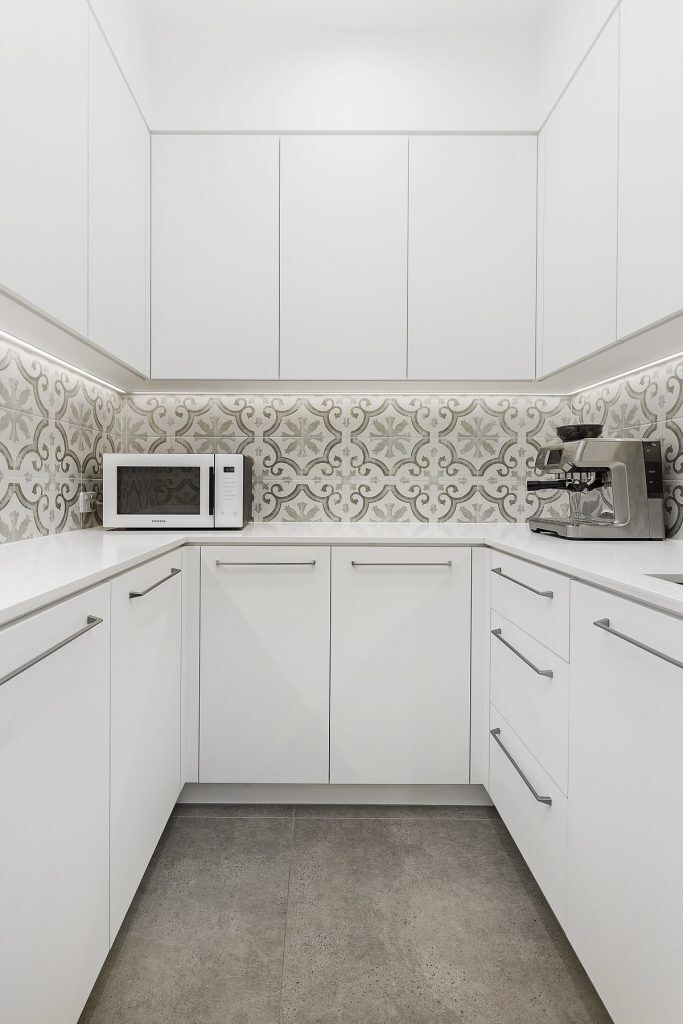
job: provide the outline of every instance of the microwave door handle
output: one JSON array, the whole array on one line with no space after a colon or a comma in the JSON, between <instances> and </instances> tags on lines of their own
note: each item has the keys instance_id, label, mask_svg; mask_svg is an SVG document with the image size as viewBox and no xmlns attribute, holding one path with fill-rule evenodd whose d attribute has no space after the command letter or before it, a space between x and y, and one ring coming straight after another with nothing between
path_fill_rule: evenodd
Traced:
<instances>
[{"instance_id":1,"label":"microwave door handle","mask_svg":"<svg viewBox=\"0 0 683 1024\"><path fill-rule=\"evenodd\" d=\"M209 515L214 516L215 494L215 470L214 466L209 466Z\"/></svg>"}]
</instances>

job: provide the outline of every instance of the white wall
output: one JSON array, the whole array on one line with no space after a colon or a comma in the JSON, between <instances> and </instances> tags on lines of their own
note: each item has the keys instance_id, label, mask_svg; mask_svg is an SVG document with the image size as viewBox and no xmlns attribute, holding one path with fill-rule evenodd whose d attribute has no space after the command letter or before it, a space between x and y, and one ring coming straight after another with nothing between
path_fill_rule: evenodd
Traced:
<instances>
[{"instance_id":1,"label":"white wall","mask_svg":"<svg viewBox=\"0 0 683 1024\"><path fill-rule=\"evenodd\" d=\"M115 56L142 113L149 125L151 104L150 89L148 40L146 24L146 12L143 0L88 0L89 5L99 24Z\"/></svg>"},{"instance_id":2,"label":"white wall","mask_svg":"<svg viewBox=\"0 0 683 1024\"><path fill-rule=\"evenodd\" d=\"M538 126L536 39L543 14L551 0L265 0L139 0L144 8L150 47L150 77L153 84L150 119L155 130L535 130ZM109 8L122 0L96 0L96 6Z\"/></svg>"},{"instance_id":3,"label":"white wall","mask_svg":"<svg viewBox=\"0 0 683 1024\"><path fill-rule=\"evenodd\" d=\"M543 123L608 19L619 4L620 0L552 0L545 13L538 36L537 129Z\"/></svg>"}]
</instances>

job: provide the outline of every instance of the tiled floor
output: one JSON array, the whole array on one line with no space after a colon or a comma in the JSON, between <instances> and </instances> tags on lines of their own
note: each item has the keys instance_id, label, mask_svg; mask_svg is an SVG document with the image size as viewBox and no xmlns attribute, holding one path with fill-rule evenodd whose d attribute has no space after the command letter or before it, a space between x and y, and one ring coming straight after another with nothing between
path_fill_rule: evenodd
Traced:
<instances>
[{"instance_id":1,"label":"tiled floor","mask_svg":"<svg viewBox=\"0 0 683 1024\"><path fill-rule=\"evenodd\" d=\"M185 806L175 812L81 1018L81 1024L383 1024L607 1024L609 1019L498 816L489 808L247 807Z\"/></svg>"}]
</instances>

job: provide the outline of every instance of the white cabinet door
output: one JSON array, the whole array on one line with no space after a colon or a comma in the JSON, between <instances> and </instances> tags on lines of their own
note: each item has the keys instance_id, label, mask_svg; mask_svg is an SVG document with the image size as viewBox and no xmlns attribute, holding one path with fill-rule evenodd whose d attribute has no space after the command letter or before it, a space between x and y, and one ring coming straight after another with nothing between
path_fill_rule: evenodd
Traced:
<instances>
[{"instance_id":1,"label":"white cabinet door","mask_svg":"<svg viewBox=\"0 0 683 1024\"><path fill-rule=\"evenodd\" d=\"M202 548L200 668L200 782L245 783L328 783L329 775L329 647L330 557L328 547L210 547Z\"/></svg>"},{"instance_id":2,"label":"white cabinet door","mask_svg":"<svg viewBox=\"0 0 683 1024\"><path fill-rule=\"evenodd\" d=\"M0 829L0 1020L9 1024L75 1024L108 952L109 724L109 587L104 585L0 631ZM3 677L53 648L53 652L5 682Z\"/></svg>"},{"instance_id":3,"label":"white cabinet door","mask_svg":"<svg viewBox=\"0 0 683 1024\"><path fill-rule=\"evenodd\" d=\"M537 146L536 136L423 136L410 138L408 378L413 379L533 379L535 370Z\"/></svg>"},{"instance_id":4,"label":"white cabinet door","mask_svg":"<svg viewBox=\"0 0 683 1024\"><path fill-rule=\"evenodd\" d=\"M572 583L572 645L570 715L567 934L615 1022L622 1024L678 1024L683 1018L683 888L680 871L683 860L683 746L680 739L683 716L683 670L594 624L607 619L610 628L676 660L683 661L683 621L584 586Z\"/></svg>"},{"instance_id":5,"label":"white cabinet door","mask_svg":"<svg viewBox=\"0 0 683 1024\"><path fill-rule=\"evenodd\" d=\"M539 155L539 194L540 242L539 321L542 352L542 374L548 374L616 341L618 100L619 29L617 12L601 35L541 133Z\"/></svg>"},{"instance_id":6,"label":"white cabinet door","mask_svg":"<svg viewBox=\"0 0 683 1024\"><path fill-rule=\"evenodd\" d=\"M79 333L87 335L88 9L83 0L25 0L2 3L0 18L0 136L3 145L0 160L0 285Z\"/></svg>"},{"instance_id":7,"label":"white cabinet door","mask_svg":"<svg viewBox=\"0 0 683 1024\"><path fill-rule=\"evenodd\" d=\"M182 787L180 775L181 737L180 733L181 601L180 552L150 562L117 578L111 583L112 621L111 730L111 938L113 942Z\"/></svg>"},{"instance_id":8,"label":"white cabinet door","mask_svg":"<svg viewBox=\"0 0 683 1024\"><path fill-rule=\"evenodd\" d=\"M124 363L145 374L149 374L148 256L148 221L150 138L146 125L94 17L90 14L89 204L89 338Z\"/></svg>"},{"instance_id":9,"label":"white cabinet door","mask_svg":"<svg viewBox=\"0 0 683 1024\"><path fill-rule=\"evenodd\" d=\"M281 371L282 379L404 379L406 375L407 324L407 227L408 143L406 138L373 136L287 136L281 140Z\"/></svg>"},{"instance_id":10,"label":"white cabinet door","mask_svg":"<svg viewBox=\"0 0 683 1024\"><path fill-rule=\"evenodd\" d=\"M158 135L152 139L152 375L157 378L194 379L276 379L278 375L278 139L270 136Z\"/></svg>"},{"instance_id":11,"label":"white cabinet door","mask_svg":"<svg viewBox=\"0 0 683 1024\"><path fill-rule=\"evenodd\" d=\"M360 547L333 549L330 763L330 782L362 784L452 784L469 782L470 649L470 550L459 548Z\"/></svg>"},{"instance_id":12,"label":"white cabinet door","mask_svg":"<svg viewBox=\"0 0 683 1024\"><path fill-rule=\"evenodd\" d=\"M683 6L679 0L624 0L620 8L621 32L620 77L618 335L625 336L683 309L683 136L680 129L683 119Z\"/></svg>"}]
</instances>

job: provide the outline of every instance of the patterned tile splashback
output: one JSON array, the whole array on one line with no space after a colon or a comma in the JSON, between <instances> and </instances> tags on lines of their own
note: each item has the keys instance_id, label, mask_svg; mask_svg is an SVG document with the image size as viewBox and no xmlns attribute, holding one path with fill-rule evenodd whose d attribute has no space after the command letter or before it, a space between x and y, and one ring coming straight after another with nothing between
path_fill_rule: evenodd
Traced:
<instances>
[{"instance_id":1,"label":"patterned tile splashback","mask_svg":"<svg viewBox=\"0 0 683 1024\"><path fill-rule=\"evenodd\" d=\"M0 542L21 540L96 525L94 515L83 517L77 511L78 494L81 489L101 491L102 451L114 450L120 445L121 397L118 393L17 346L0 342Z\"/></svg>"},{"instance_id":2,"label":"patterned tile splashback","mask_svg":"<svg viewBox=\"0 0 683 1024\"><path fill-rule=\"evenodd\" d=\"M524 522L543 505L545 514L564 513L564 499L525 492L525 480L533 470L537 448L554 439L557 425L578 420L604 423L606 435L661 438L665 462L667 520L672 536L683 526L683 360L675 360L572 396L341 396L332 394L317 396L121 395L76 373L8 344L0 347L0 540L8 541L96 525L94 515L82 521L75 507L79 489L100 490L102 452L243 452L255 459L255 521L474 522Z\"/></svg>"}]
</instances>

